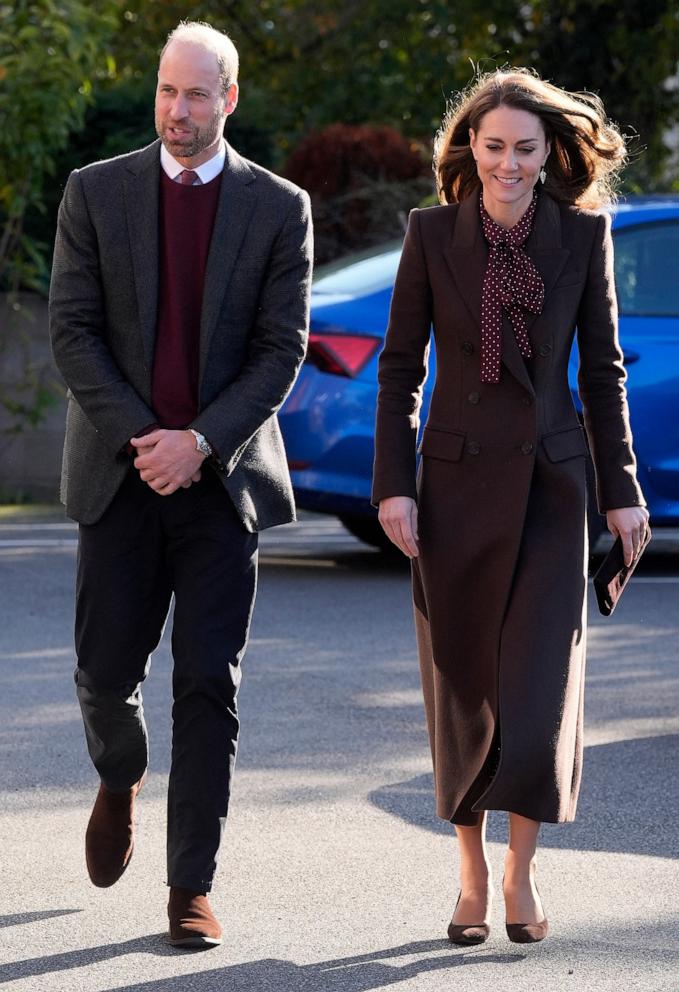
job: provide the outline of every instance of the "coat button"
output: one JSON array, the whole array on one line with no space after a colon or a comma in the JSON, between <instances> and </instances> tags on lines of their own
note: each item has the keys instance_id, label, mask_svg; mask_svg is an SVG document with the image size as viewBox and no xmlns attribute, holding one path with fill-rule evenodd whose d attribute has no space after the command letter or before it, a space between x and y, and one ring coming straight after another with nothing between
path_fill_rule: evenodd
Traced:
<instances>
[{"instance_id":1,"label":"coat button","mask_svg":"<svg viewBox=\"0 0 679 992\"><path fill-rule=\"evenodd\" d=\"M465 355L472 355L474 351L474 346L472 342L468 341L464 341L461 346L462 350Z\"/></svg>"},{"instance_id":2,"label":"coat button","mask_svg":"<svg viewBox=\"0 0 679 992\"><path fill-rule=\"evenodd\" d=\"M477 455L480 453L481 447L479 443L475 441L470 441L467 445L467 452L471 455Z\"/></svg>"},{"instance_id":3,"label":"coat button","mask_svg":"<svg viewBox=\"0 0 679 992\"><path fill-rule=\"evenodd\" d=\"M468 399L469 403L473 405L477 405L480 401L480 394L475 391L469 394Z\"/></svg>"},{"instance_id":4,"label":"coat button","mask_svg":"<svg viewBox=\"0 0 679 992\"><path fill-rule=\"evenodd\" d=\"M532 453L534 449L533 443L526 441L521 446L521 452L526 455L528 455Z\"/></svg>"},{"instance_id":5,"label":"coat button","mask_svg":"<svg viewBox=\"0 0 679 992\"><path fill-rule=\"evenodd\" d=\"M552 346L546 343L539 346L538 352L541 357L548 357L552 350Z\"/></svg>"},{"instance_id":6,"label":"coat button","mask_svg":"<svg viewBox=\"0 0 679 992\"><path fill-rule=\"evenodd\" d=\"M530 395L526 394L523 398L522 401L524 406L529 407L533 405L533 399Z\"/></svg>"}]
</instances>

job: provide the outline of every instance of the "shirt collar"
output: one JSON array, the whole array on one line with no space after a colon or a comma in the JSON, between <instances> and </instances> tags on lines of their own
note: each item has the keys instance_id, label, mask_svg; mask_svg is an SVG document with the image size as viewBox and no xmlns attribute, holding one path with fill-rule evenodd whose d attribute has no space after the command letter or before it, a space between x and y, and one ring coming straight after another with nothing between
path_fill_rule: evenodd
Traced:
<instances>
[{"instance_id":1,"label":"shirt collar","mask_svg":"<svg viewBox=\"0 0 679 992\"><path fill-rule=\"evenodd\" d=\"M213 157L201 165L193 168L199 177L202 184L208 183L223 171L226 155L226 145L224 139L222 139L219 149ZM176 182L180 174L186 167L178 162L167 150L161 142L160 153L161 166L170 179Z\"/></svg>"}]
</instances>

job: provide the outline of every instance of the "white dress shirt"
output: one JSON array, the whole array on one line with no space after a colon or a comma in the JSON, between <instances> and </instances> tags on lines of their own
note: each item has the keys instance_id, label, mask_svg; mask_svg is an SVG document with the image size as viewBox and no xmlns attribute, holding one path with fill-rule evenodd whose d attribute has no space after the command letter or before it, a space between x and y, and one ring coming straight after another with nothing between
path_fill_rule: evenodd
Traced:
<instances>
[{"instance_id":1,"label":"white dress shirt","mask_svg":"<svg viewBox=\"0 0 679 992\"><path fill-rule=\"evenodd\" d=\"M206 162L192 169L200 178L192 185L204 184L208 183L223 171L226 153L225 142L222 138L219 149L215 155ZM179 163L167 150L161 142L160 154L161 166L168 177L177 183L181 183L180 176L186 170L186 166Z\"/></svg>"}]
</instances>

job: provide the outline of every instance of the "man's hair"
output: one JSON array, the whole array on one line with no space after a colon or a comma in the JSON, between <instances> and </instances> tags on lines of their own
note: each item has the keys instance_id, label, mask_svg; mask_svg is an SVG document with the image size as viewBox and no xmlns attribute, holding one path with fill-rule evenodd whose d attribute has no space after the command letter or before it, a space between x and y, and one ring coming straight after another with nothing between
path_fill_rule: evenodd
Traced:
<instances>
[{"instance_id":1,"label":"man's hair","mask_svg":"<svg viewBox=\"0 0 679 992\"><path fill-rule=\"evenodd\" d=\"M238 76L239 60L238 53L235 46L228 35L215 29L205 22L189 21L182 21L169 35L160 54L161 60L171 42L180 41L202 46L214 54L217 60L222 91L225 96L231 85L237 81Z\"/></svg>"}]
</instances>

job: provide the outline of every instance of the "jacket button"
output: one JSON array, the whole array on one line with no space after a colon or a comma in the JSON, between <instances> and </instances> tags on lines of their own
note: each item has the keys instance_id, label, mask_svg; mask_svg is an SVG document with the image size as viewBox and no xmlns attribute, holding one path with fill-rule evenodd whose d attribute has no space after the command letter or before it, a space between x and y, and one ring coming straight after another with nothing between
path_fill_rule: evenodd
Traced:
<instances>
[{"instance_id":1,"label":"jacket button","mask_svg":"<svg viewBox=\"0 0 679 992\"><path fill-rule=\"evenodd\" d=\"M480 453L481 447L479 443L475 441L470 441L467 445L467 452L471 455L477 455Z\"/></svg>"},{"instance_id":2,"label":"jacket button","mask_svg":"<svg viewBox=\"0 0 679 992\"><path fill-rule=\"evenodd\" d=\"M480 394L474 391L469 394L468 399L469 403L473 405L477 405L480 401Z\"/></svg>"},{"instance_id":3,"label":"jacket button","mask_svg":"<svg viewBox=\"0 0 679 992\"><path fill-rule=\"evenodd\" d=\"M521 446L521 452L526 455L528 455L532 453L534 449L533 443L526 441Z\"/></svg>"},{"instance_id":4,"label":"jacket button","mask_svg":"<svg viewBox=\"0 0 679 992\"><path fill-rule=\"evenodd\" d=\"M552 350L552 346L546 343L539 346L538 352L541 357L546 357L550 354Z\"/></svg>"},{"instance_id":5,"label":"jacket button","mask_svg":"<svg viewBox=\"0 0 679 992\"><path fill-rule=\"evenodd\" d=\"M472 342L468 341L464 341L461 346L462 350L465 355L472 355L474 351L474 346Z\"/></svg>"},{"instance_id":6,"label":"jacket button","mask_svg":"<svg viewBox=\"0 0 679 992\"><path fill-rule=\"evenodd\" d=\"M523 397L522 401L524 406L529 407L533 405L533 398L529 395L528 394Z\"/></svg>"}]
</instances>

